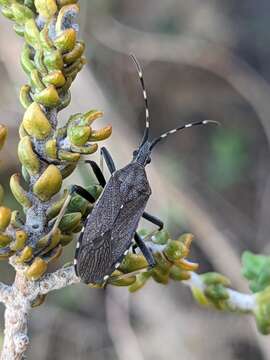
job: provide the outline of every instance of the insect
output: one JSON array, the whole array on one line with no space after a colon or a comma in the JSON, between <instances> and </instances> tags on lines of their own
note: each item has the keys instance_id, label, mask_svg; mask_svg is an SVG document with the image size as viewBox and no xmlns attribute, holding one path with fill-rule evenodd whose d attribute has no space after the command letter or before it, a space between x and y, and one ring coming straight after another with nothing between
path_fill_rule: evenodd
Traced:
<instances>
[{"instance_id":1,"label":"insect","mask_svg":"<svg viewBox=\"0 0 270 360\"><path fill-rule=\"evenodd\" d=\"M139 222L142 217L156 225L160 229L164 228L162 221L144 211L151 194L151 190L144 167L151 162L151 153L157 144L168 136L186 128L199 125L218 124L214 121L206 120L187 124L164 133L160 136L151 141L149 137L150 121L147 95L141 66L136 58L132 55L139 77L145 103L145 114L146 120L144 134L138 149L134 151L132 161L123 168L116 170L112 157L106 148L101 148L101 154L111 174L107 184L99 165L93 161L86 161L92 168L100 184L104 188L102 193L86 220L78 240L75 254L74 265L77 276L84 282L88 284L106 284L114 270L120 266L121 262L130 249L133 239L145 257L150 267L155 266L155 259L136 230ZM92 203L96 200L81 186L73 185L52 230L56 230L73 194L76 193Z\"/></svg>"}]
</instances>

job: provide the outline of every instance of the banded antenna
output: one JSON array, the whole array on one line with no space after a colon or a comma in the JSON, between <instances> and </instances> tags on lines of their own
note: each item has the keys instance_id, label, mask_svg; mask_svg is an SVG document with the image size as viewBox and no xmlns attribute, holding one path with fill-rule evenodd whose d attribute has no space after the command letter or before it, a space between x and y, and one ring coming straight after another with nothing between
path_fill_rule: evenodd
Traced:
<instances>
[{"instance_id":1,"label":"banded antenna","mask_svg":"<svg viewBox=\"0 0 270 360\"><path fill-rule=\"evenodd\" d=\"M181 126L171 130L164 133L159 137L153 140L150 146L150 150L152 150L156 145L158 143L162 140L166 138L166 137L175 133L186 128L190 128L194 126L199 126L211 124L218 125L220 125L219 122L211 120L202 120L204 121L199 121L191 123Z\"/></svg>"},{"instance_id":2,"label":"banded antenna","mask_svg":"<svg viewBox=\"0 0 270 360\"><path fill-rule=\"evenodd\" d=\"M140 146L141 146L148 140L149 136L150 120L150 116L148 104L148 99L145 85L143 76L143 72L140 64L135 55L131 54L130 55L130 56L134 63L136 67L139 77L143 93L143 95L145 103L145 116L146 118L145 129L142 141Z\"/></svg>"}]
</instances>

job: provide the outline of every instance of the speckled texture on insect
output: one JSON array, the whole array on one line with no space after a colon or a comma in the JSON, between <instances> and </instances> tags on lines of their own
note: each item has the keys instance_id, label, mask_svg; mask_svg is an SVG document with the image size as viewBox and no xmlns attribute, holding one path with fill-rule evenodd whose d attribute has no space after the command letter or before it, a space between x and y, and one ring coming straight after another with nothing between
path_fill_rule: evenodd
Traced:
<instances>
[{"instance_id":1,"label":"speckled texture on insect","mask_svg":"<svg viewBox=\"0 0 270 360\"><path fill-rule=\"evenodd\" d=\"M115 172L111 177L104 191L87 220L84 232L81 233L78 243L80 245L76 250L75 258L77 259L76 270L82 280L86 283L104 283L104 277L111 275L115 268L117 263L121 262L125 252L130 246L140 219L143 213L149 197L151 194L151 190L147 180L144 167L137 163L133 162L122 169Z\"/></svg>"}]
</instances>

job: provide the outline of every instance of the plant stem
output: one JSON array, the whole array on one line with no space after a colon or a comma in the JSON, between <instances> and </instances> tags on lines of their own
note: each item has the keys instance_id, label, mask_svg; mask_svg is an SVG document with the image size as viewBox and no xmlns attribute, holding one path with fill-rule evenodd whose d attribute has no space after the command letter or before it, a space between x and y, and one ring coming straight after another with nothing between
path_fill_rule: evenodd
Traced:
<instances>
[{"instance_id":1,"label":"plant stem","mask_svg":"<svg viewBox=\"0 0 270 360\"><path fill-rule=\"evenodd\" d=\"M255 309L256 305L256 299L255 295L242 293L232 289L226 289L228 294L228 298L225 302L228 310L232 312L252 313ZM206 286L199 274L192 272L190 274L191 276L189 280L182 282L187 286L192 289L199 289L202 293L206 290Z\"/></svg>"},{"instance_id":2,"label":"plant stem","mask_svg":"<svg viewBox=\"0 0 270 360\"><path fill-rule=\"evenodd\" d=\"M28 333L28 316L31 310L31 303L39 296L44 295L54 290L60 289L72 284L80 282L76 276L74 271L74 267L70 266L59 270L54 273L48 274L42 278L42 280L36 282L28 281L20 270L17 270L16 278L14 284L10 287L4 285L0 286L0 296L6 306L5 315L5 326L3 347L0 359L3 360L19 360L24 358L24 354L28 347L29 342Z\"/></svg>"},{"instance_id":3,"label":"plant stem","mask_svg":"<svg viewBox=\"0 0 270 360\"><path fill-rule=\"evenodd\" d=\"M29 289L27 285L27 281L25 277L21 273L17 273L16 276L15 281L12 287L10 287L10 292L8 300L5 304L6 305L5 316L5 321L4 342L0 360L19 360L23 358L23 355L27 348L29 343L28 333L27 318L31 305L28 294L29 294Z\"/></svg>"}]
</instances>

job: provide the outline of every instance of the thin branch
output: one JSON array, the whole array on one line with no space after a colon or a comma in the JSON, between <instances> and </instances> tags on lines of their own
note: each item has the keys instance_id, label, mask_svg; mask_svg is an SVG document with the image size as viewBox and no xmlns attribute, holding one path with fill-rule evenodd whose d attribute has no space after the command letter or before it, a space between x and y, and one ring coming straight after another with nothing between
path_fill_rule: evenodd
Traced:
<instances>
[{"instance_id":1,"label":"thin branch","mask_svg":"<svg viewBox=\"0 0 270 360\"><path fill-rule=\"evenodd\" d=\"M40 295L44 295L52 291L60 289L80 282L80 280L76 275L74 270L74 266L68 266L70 267L62 268L53 273L46 274L42 279L42 280L38 282L39 292Z\"/></svg>"},{"instance_id":2,"label":"thin branch","mask_svg":"<svg viewBox=\"0 0 270 360\"><path fill-rule=\"evenodd\" d=\"M235 290L230 289L226 289L227 293L229 296L227 300L225 301L227 306L230 311L234 312L238 312L251 313L255 310L256 304L256 299L255 295L242 293ZM190 272L191 276L189 280L182 282L186 285L192 289L194 288L199 289L202 293L206 290L206 286L201 277L197 274L193 272Z\"/></svg>"},{"instance_id":3,"label":"thin branch","mask_svg":"<svg viewBox=\"0 0 270 360\"><path fill-rule=\"evenodd\" d=\"M12 292L12 287L5 284L1 282L0 283L0 302L5 303L3 304L7 304L9 300L10 296Z\"/></svg>"},{"instance_id":4,"label":"thin branch","mask_svg":"<svg viewBox=\"0 0 270 360\"><path fill-rule=\"evenodd\" d=\"M14 298L13 304L6 307L5 314L5 321L4 342L1 354L1 360L20 360L26 350L29 343L28 332L27 319L30 306L28 301L22 297Z\"/></svg>"}]
</instances>

